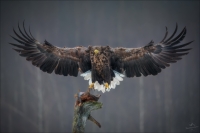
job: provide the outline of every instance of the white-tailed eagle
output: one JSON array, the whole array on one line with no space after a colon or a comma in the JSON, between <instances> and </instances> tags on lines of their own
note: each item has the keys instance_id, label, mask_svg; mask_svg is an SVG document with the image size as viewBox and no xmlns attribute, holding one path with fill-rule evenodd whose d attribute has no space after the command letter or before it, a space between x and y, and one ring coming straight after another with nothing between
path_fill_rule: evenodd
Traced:
<instances>
[{"instance_id":1,"label":"white-tailed eagle","mask_svg":"<svg viewBox=\"0 0 200 133\"><path fill-rule=\"evenodd\" d=\"M85 80L89 80L89 88L93 88L102 92L109 91L112 87L114 90L115 86L120 84L119 82L123 80L124 75L127 77L137 77L151 75L157 75L163 69L170 66L170 63L174 63L178 60L180 60L182 56L188 54L189 48L183 48L186 46L193 42L193 41L183 44L179 44L184 38L186 34L186 27L175 37L174 36L177 31L177 25L172 35L167 39L168 30L166 26L166 31L165 35L163 39L160 43L155 43L152 41L146 45L142 47L136 48L127 48L121 47L113 48L109 46L89 46L87 47L79 46L72 48L63 48L55 46L45 40L43 44L39 42L32 36L29 26L29 34L25 29L24 22L23 25L23 32L20 28L18 23L19 34L13 28L16 37L10 36L15 40L22 45L11 43L10 44L18 48L13 50L18 52L20 56L26 57L26 60L31 61L33 65L39 67L43 72L52 73L53 71L57 74L61 75L68 76L68 75L77 77L79 71Z\"/></svg>"}]
</instances>

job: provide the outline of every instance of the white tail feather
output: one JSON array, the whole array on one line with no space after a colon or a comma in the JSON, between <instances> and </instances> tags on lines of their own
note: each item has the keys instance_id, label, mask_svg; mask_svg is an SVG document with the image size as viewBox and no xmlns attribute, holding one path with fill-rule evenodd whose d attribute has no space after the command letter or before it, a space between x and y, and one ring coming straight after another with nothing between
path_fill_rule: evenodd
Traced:
<instances>
[{"instance_id":1,"label":"white tail feather","mask_svg":"<svg viewBox=\"0 0 200 133\"><path fill-rule=\"evenodd\" d=\"M103 93L107 91L108 93L111 89L115 89L116 85L120 85L120 81L124 81L123 80L124 75L118 72L113 70L113 71L115 75L115 76L111 82L109 86L110 87L106 89L104 85L105 84L99 84L98 81L95 81L94 85L94 89L99 90L97 91L102 91ZM89 85L92 84L91 73L90 69L89 71L86 72L81 74L80 76L83 76L85 80L89 80Z\"/></svg>"}]
</instances>

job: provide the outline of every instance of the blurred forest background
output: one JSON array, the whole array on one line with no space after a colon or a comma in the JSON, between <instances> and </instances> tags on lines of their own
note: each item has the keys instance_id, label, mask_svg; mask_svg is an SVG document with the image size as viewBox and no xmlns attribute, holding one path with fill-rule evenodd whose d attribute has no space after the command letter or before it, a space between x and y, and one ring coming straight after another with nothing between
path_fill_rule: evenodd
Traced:
<instances>
[{"instance_id":1,"label":"blurred forest background","mask_svg":"<svg viewBox=\"0 0 200 133\"><path fill-rule=\"evenodd\" d=\"M184 58L155 76L135 78L124 78L123 82L113 90L108 93L94 92L94 94L102 94L99 101L103 103L103 108L92 113L93 117L97 119L102 125L100 129L90 121L87 122L86 128L86 132L187 132L192 131L188 128L192 122L198 127L193 129L192 132L199 132L199 112L199 48L200 44L199 39L199 15L199 1L117 1L105 1L99 2L86 1L82 2L78 1L17 1L1 1L1 16L0 20L1 30L1 49L0 53L1 61L1 101L0 99L1 111L0 124L1 132L72 132L73 109L75 101L74 95L78 90L85 91L88 86L88 82L81 77L66 77L42 72L39 68L35 67L17 54L7 42L16 42L8 35L14 35L12 28L17 29L18 21L21 25L24 19L26 27L31 26L31 31L33 35L38 41L43 42L45 39L54 45L61 47L69 47L95 45L108 45L112 47L140 47L145 45L153 39L156 42L160 42L164 36L166 25L170 36L174 30L177 22L179 27L178 32L187 26L187 34L182 44L195 40L189 47L193 49Z\"/></svg>"}]
</instances>

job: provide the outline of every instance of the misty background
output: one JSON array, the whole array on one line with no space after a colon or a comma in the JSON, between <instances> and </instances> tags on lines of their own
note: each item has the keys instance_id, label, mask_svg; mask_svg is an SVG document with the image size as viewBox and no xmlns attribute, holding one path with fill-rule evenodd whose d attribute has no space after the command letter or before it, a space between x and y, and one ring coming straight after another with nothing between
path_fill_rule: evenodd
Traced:
<instances>
[{"instance_id":1,"label":"misty background","mask_svg":"<svg viewBox=\"0 0 200 133\"><path fill-rule=\"evenodd\" d=\"M1 32L1 49L0 53L1 61L1 97L0 101L1 109L0 126L1 132L71 132L75 99L73 95L79 91L85 91L88 87L88 82L81 77L66 77L54 74L48 74L43 72L15 52L9 42L16 43L9 35L14 35L12 28L17 29L18 21L21 27L24 19L26 28L30 25L32 34L38 41L43 42L45 39L54 45L61 47L69 47L95 45L108 45L112 47L142 47L152 40L156 43L163 39L165 32L165 26L168 26L169 36L173 33L176 23L178 23L178 30L177 35L186 25L187 33L185 38L181 43L183 44L195 40L192 44L186 47L192 49L189 54L183 57L183 59L163 70L156 76L151 76L136 78L125 78L116 89L104 94L100 92L94 92L94 94L103 94L99 100L103 104L103 108L99 110L92 112L92 116L103 126L100 128L88 120L86 127L86 132L190 132L199 132L200 125L199 104L199 48L200 44L199 39L200 24L199 17L199 1L128 1L105 1L99 2L86 1L82 2L78 1L17 1L1 1L1 16L0 20ZM199 127L192 130L187 129L192 123Z\"/></svg>"}]
</instances>

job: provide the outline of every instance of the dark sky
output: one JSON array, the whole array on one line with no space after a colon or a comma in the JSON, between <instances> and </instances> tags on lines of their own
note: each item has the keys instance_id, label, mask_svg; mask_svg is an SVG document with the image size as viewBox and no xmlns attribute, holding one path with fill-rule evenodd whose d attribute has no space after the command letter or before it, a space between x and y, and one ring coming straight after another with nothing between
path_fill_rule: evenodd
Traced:
<instances>
[{"instance_id":1,"label":"dark sky","mask_svg":"<svg viewBox=\"0 0 200 133\"><path fill-rule=\"evenodd\" d=\"M88 82L81 77L65 77L54 74L48 74L35 67L17 54L7 42L16 42L8 35L14 35L12 28L17 28L18 21L21 25L24 19L26 27L31 26L31 31L33 35L38 41L43 42L45 39L54 45L61 47L73 47L81 45L86 47L89 45L108 45L112 47L142 47L152 40L156 43L161 41L165 33L165 26L168 26L169 36L174 31L176 23L178 23L178 33L186 26L187 28L187 34L182 44L195 40L189 47L193 49L184 58L163 71L156 76L125 78L123 82L113 90L107 93L95 92L95 94L102 94L99 101L103 103L103 108L97 111L92 112L92 116L98 120L102 126L100 129L88 120L86 127L86 132L186 132L190 129L185 129L192 123L200 127L199 104L199 37L199 2L197 1L126 1L108 1L97 2L87 1L82 2L64 1L19 1L15 2L1 1L1 15L0 19L1 25L1 90L1 119L0 126L2 132L70 132L72 128L73 110L75 100L74 95L78 90L85 91L88 86ZM199 127L192 130L199 133Z\"/></svg>"}]
</instances>

